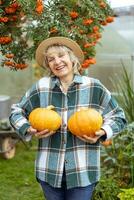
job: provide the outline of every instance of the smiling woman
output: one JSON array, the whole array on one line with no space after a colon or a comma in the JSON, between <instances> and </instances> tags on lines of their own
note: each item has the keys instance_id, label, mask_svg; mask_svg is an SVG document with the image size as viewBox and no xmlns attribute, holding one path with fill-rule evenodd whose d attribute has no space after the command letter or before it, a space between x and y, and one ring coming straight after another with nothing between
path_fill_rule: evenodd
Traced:
<instances>
[{"instance_id":1,"label":"smiling woman","mask_svg":"<svg viewBox=\"0 0 134 200\"><path fill-rule=\"evenodd\" d=\"M12 106L12 111L10 117L10 122L17 132L26 140L30 140L34 136L39 139L38 150L36 164L36 178L42 187L44 195L47 200L51 200L55 199L60 200L64 199L69 200L91 200L93 191L100 178L100 142L108 139L119 133L124 127L126 123L125 117L122 109L121 109L113 98L110 92L101 84L99 80L84 76L80 74L81 66L84 59L84 55L79 45L71 39L64 37L52 37L41 42L36 51L36 60L40 66L49 69L53 76L49 77L43 77L29 89L19 103ZM89 108L94 108L103 116L99 128L94 130L93 137L90 137L88 133L88 124L84 135L73 135L68 128L68 121L70 117L74 113L82 107ZM45 129L40 131L36 130L28 120L30 114L36 107L46 107L49 105L53 105L62 119L61 127L53 133L50 129ZM78 122L76 128L81 132L81 127ZM46 115L43 120L49 122ZM41 121L39 116L36 121ZM96 117L95 122L99 123Z\"/></svg>"}]
</instances>

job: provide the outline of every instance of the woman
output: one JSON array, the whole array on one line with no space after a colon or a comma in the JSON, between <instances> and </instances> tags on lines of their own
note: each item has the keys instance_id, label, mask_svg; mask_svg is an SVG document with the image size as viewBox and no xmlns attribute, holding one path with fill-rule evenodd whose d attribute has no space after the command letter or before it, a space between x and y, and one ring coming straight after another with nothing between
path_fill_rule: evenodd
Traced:
<instances>
[{"instance_id":1,"label":"woman","mask_svg":"<svg viewBox=\"0 0 134 200\"><path fill-rule=\"evenodd\" d=\"M87 200L91 199L94 188L100 177L100 146L99 144L101 140L106 140L118 134L124 127L126 123L125 117L122 109L118 105L111 95L111 94L98 80L80 75L81 65L84 59L83 53L79 45L71 39L63 37L52 37L41 42L36 51L36 60L40 66L46 67L50 73L50 77L44 77L34 84L31 89L29 89L19 103L12 106L12 110L10 118L11 124L20 135L27 140L30 140L33 135L39 139L39 145L36 162L36 178L41 185L45 196L47 200ZM76 110L83 106L86 107L90 107L94 108L102 114L103 118L103 124L100 130L96 132L96 135L93 139L87 136L77 137L70 133L67 128L67 120ZM33 109L37 107L46 107L49 105L54 105L57 111L62 117L62 124L60 129L56 133L46 130L39 132L29 125L28 116Z\"/></svg>"}]
</instances>

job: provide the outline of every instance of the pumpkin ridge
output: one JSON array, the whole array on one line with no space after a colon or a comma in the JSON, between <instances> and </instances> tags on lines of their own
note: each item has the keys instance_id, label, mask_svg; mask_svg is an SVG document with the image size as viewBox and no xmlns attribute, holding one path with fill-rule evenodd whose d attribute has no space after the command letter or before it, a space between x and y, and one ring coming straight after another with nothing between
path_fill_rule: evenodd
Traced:
<instances>
[{"instance_id":1,"label":"pumpkin ridge","mask_svg":"<svg viewBox=\"0 0 134 200\"><path fill-rule=\"evenodd\" d=\"M50 105L52 106L50 106L46 108L37 108L32 111L29 116L29 121L32 127L36 129L38 130L36 131L42 131L46 129L48 129L50 131L55 131L60 128L62 120L61 121L61 116L55 111L50 109L54 108L54 106Z\"/></svg>"},{"instance_id":2,"label":"pumpkin ridge","mask_svg":"<svg viewBox=\"0 0 134 200\"><path fill-rule=\"evenodd\" d=\"M95 132L101 128L103 121L101 114L96 110L92 108L86 108L88 109L84 109L77 111L71 115L68 121L68 127L70 131L71 132L75 135L80 135L78 136L86 135L90 137L94 137L95 136Z\"/></svg>"},{"instance_id":3,"label":"pumpkin ridge","mask_svg":"<svg viewBox=\"0 0 134 200\"><path fill-rule=\"evenodd\" d=\"M78 123L76 127L78 127L77 130L78 135L82 136L81 135L81 131L82 133L81 128L81 127L79 123ZM79 117L78 112L79 112L78 110L75 116L76 123L77 122L79 121Z\"/></svg>"},{"instance_id":4,"label":"pumpkin ridge","mask_svg":"<svg viewBox=\"0 0 134 200\"><path fill-rule=\"evenodd\" d=\"M83 131L83 128L81 127L81 123L80 122L82 121L79 119L79 113L77 113L77 121L79 122L78 124L78 127L80 131L79 135L81 136L81 135L83 135L83 133L84 131ZM81 109L80 111L77 112L80 112L81 111L81 115L83 115L83 109ZM81 116L80 116L81 117ZM83 116L82 116L83 117ZM84 121L84 120L83 121ZM85 134L85 133L84 133Z\"/></svg>"}]
</instances>

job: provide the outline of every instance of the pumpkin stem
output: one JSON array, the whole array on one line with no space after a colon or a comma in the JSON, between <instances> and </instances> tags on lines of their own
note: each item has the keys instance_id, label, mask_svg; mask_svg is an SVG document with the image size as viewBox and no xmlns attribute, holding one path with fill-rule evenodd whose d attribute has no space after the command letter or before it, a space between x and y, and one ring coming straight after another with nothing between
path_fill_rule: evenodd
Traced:
<instances>
[{"instance_id":1,"label":"pumpkin stem","mask_svg":"<svg viewBox=\"0 0 134 200\"><path fill-rule=\"evenodd\" d=\"M46 109L51 110L55 109L56 108L52 105L50 105L46 107Z\"/></svg>"}]
</instances>

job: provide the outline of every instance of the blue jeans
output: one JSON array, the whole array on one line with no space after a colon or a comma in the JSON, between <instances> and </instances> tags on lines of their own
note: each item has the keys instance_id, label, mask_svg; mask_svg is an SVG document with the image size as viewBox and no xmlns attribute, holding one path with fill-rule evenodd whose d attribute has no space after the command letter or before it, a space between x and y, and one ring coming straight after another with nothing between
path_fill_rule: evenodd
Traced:
<instances>
[{"instance_id":1,"label":"blue jeans","mask_svg":"<svg viewBox=\"0 0 134 200\"><path fill-rule=\"evenodd\" d=\"M96 185L96 183L90 185L85 187L77 187L69 189L67 189L66 185L65 172L64 172L62 181L62 185L61 188L55 188L51 186L47 183L43 181L39 180L38 181L40 184L43 190L44 195L46 199L47 200L91 200L92 196L92 194Z\"/></svg>"}]
</instances>

